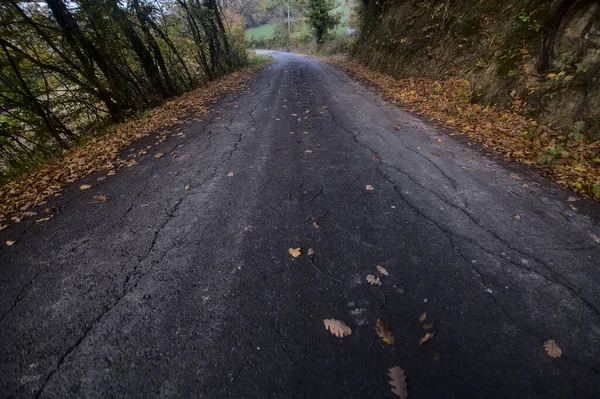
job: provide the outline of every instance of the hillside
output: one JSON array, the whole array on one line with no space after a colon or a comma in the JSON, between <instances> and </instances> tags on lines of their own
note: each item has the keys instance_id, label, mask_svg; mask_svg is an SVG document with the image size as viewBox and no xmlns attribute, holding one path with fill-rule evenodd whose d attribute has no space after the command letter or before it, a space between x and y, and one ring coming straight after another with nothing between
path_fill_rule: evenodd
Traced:
<instances>
[{"instance_id":1,"label":"hillside","mask_svg":"<svg viewBox=\"0 0 600 399\"><path fill-rule=\"evenodd\" d=\"M400 2L365 0L363 4L364 22L352 56L367 67L399 78L418 77L441 79L449 77L466 78L473 86L473 103L494 104L517 111L528 117L534 117L541 123L567 130L578 137L584 136L593 141L600 139L600 31L600 4L593 0L504 0L489 2L477 0L436 0L426 1L408 0Z\"/></svg>"}]
</instances>

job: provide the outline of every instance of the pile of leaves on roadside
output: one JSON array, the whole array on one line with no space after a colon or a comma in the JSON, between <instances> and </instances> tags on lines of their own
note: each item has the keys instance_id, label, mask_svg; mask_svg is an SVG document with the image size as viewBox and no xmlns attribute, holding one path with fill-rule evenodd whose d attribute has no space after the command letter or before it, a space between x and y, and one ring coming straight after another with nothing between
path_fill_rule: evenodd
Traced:
<instances>
[{"instance_id":1,"label":"pile of leaves on roadside","mask_svg":"<svg viewBox=\"0 0 600 399\"><path fill-rule=\"evenodd\" d=\"M59 196L63 187L87 175L97 171L107 171L110 176L123 166L134 166L135 159L123 159L119 157L120 152L136 140L154 133L159 134L155 146L168 138L165 129L184 124L191 116L204 114L207 110L206 105L218 99L231 90L241 89L248 78L265 64L248 68L228 75L154 109L147 115L116 126L111 132L91 140L65 153L63 157L47 165L34 170L18 180L12 181L0 187L0 231L9 225L2 223L8 215L14 214L13 222L36 213L27 211L32 207L43 204L49 196Z\"/></svg>"},{"instance_id":2,"label":"pile of leaves on roadside","mask_svg":"<svg viewBox=\"0 0 600 399\"><path fill-rule=\"evenodd\" d=\"M471 103L472 87L467 80L450 78L444 81L410 78L397 80L387 75L370 70L354 61L346 61L341 57L327 57L324 61L343 68L361 79L376 85L394 102L401 103L405 109L426 116L482 145L503 155L506 159L536 166L550 173L559 184L566 186L585 196L600 200L600 141L593 142L573 132L558 131L518 114L516 110L503 110L496 107ZM520 104L513 104L517 109Z\"/></svg>"}]
</instances>

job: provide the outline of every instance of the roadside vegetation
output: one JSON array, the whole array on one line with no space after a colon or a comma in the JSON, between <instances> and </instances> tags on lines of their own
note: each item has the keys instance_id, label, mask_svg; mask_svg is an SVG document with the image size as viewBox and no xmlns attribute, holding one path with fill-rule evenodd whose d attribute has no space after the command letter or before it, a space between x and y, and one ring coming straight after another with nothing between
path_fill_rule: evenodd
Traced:
<instances>
[{"instance_id":1,"label":"roadside vegetation","mask_svg":"<svg viewBox=\"0 0 600 399\"><path fill-rule=\"evenodd\" d=\"M305 53L326 55L347 52L352 38L347 33L352 24L350 18L353 1L347 0L297 0L286 2L278 0L265 0L261 1L250 1L247 7L242 10L246 27L246 39L249 47L259 49L282 49Z\"/></svg>"},{"instance_id":2,"label":"roadside vegetation","mask_svg":"<svg viewBox=\"0 0 600 399\"><path fill-rule=\"evenodd\" d=\"M29 1L6 0L0 6L0 183L19 177L32 168L45 163L103 131L109 126L144 113L149 109L248 64L241 26L232 19L228 19L216 0L185 0L167 1L129 0L79 0L67 2L63 0Z\"/></svg>"}]
</instances>

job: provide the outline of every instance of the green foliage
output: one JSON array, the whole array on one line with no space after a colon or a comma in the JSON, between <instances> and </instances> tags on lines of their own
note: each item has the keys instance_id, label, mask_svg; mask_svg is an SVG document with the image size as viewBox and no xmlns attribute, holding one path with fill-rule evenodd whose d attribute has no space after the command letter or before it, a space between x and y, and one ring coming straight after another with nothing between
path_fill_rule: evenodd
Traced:
<instances>
[{"instance_id":1,"label":"green foliage","mask_svg":"<svg viewBox=\"0 0 600 399\"><path fill-rule=\"evenodd\" d=\"M323 39L327 32L335 28L340 22L342 16L340 12L333 12L337 7L335 0L305 0L305 15L311 28L313 29L317 46L321 45Z\"/></svg>"}]
</instances>

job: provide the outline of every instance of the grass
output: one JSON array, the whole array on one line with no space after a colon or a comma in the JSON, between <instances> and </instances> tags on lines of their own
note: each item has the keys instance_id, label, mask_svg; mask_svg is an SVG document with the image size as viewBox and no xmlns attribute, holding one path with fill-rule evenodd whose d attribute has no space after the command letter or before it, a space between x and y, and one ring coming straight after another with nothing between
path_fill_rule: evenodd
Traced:
<instances>
[{"instance_id":1,"label":"grass","mask_svg":"<svg viewBox=\"0 0 600 399\"><path fill-rule=\"evenodd\" d=\"M254 28L248 29L245 33L246 39L254 38L257 39L262 39L270 37L274 34L275 24L268 24L264 25Z\"/></svg>"},{"instance_id":2,"label":"grass","mask_svg":"<svg viewBox=\"0 0 600 399\"><path fill-rule=\"evenodd\" d=\"M253 53L255 54L249 54L249 63L251 67L270 61L273 57L263 54L259 54Z\"/></svg>"}]
</instances>

